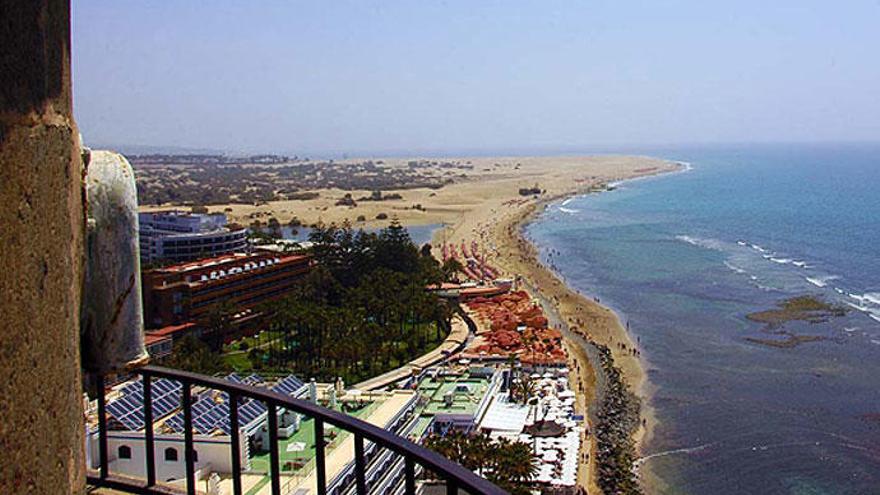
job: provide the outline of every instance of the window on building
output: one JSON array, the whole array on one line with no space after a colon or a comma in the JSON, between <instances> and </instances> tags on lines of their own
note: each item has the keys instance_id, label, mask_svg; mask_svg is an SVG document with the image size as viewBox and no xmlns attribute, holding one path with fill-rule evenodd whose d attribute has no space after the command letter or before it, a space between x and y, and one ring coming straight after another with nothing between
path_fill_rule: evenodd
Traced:
<instances>
[{"instance_id":1,"label":"window on building","mask_svg":"<svg viewBox=\"0 0 880 495\"><path fill-rule=\"evenodd\" d=\"M165 449L165 461L176 462L178 459L178 453L176 449L172 447L170 447Z\"/></svg>"},{"instance_id":2,"label":"window on building","mask_svg":"<svg viewBox=\"0 0 880 495\"><path fill-rule=\"evenodd\" d=\"M122 445L118 447L118 457L121 459L131 459L131 450L130 446Z\"/></svg>"}]
</instances>

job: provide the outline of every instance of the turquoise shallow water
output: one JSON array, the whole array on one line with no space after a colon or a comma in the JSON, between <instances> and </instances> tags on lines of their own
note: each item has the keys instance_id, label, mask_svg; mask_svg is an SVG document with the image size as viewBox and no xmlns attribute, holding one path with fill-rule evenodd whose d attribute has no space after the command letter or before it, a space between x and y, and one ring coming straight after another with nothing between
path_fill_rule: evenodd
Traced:
<instances>
[{"instance_id":1,"label":"turquoise shallow water","mask_svg":"<svg viewBox=\"0 0 880 495\"><path fill-rule=\"evenodd\" d=\"M775 146L767 145L637 151L647 154L691 163L692 171L625 183L613 192L574 198L550 206L525 232L570 285L615 307L640 341L651 382L657 388L651 400L661 423L646 450L648 468L670 487L668 493L719 494L880 494L880 145ZM748 313L769 308L785 298L810 293L850 308L848 315L820 324L790 324L786 328L799 335L822 335L823 341L804 343L793 348L775 348L747 341L747 337L766 337L761 326L744 318Z\"/></svg>"}]
</instances>

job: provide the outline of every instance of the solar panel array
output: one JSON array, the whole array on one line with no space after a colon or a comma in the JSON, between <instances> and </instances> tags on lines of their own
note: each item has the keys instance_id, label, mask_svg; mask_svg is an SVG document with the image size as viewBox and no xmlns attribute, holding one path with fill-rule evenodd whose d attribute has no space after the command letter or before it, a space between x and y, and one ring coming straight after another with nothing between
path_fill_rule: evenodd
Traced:
<instances>
[{"instance_id":1,"label":"solar panel array","mask_svg":"<svg viewBox=\"0 0 880 495\"><path fill-rule=\"evenodd\" d=\"M144 410L143 382L139 380L124 386L121 390L123 395L107 404L107 412L119 423L129 430L136 431L142 429L145 423ZM168 414L180 406L180 394L181 386L179 382L166 379L152 380L152 410L154 419L158 419Z\"/></svg>"},{"instance_id":2,"label":"solar panel array","mask_svg":"<svg viewBox=\"0 0 880 495\"><path fill-rule=\"evenodd\" d=\"M293 375L290 375L280 380L272 387L272 391L287 395L291 395L304 385L302 381Z\"/></svg>"},{"instance_id":3,"label":"solar panel array","mask_svg":"<svg viewBox=\"0 0 880 495\"><path fill-rule=\"evenodd\" d=\"M226 434L231 434L231 427L229 417L229 397L225 392L205 391L198 396L192 407L192 418L193 429L200 434L209 435L219 428ZM239 425L248 425L268 411L263 402L251 399L242 399L239 404ZM273 386L271 390L290 396L302 386L303 382L294 376L290 375L280 380ZM226 379L233 382L251 385L256 385L265 383L263 379L257 375L253 374L243 378L233 372ZM184 416L182 410L164 422L177 433L184 433Z\"/></svg>"}]
</instances>

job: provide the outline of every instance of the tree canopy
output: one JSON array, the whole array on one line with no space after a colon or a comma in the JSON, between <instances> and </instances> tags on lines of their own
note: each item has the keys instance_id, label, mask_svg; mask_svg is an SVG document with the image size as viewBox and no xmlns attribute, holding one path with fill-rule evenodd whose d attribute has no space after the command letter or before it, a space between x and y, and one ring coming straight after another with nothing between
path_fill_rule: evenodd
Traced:
<instances>
[{"instance_id":1,"label":"tree canopy","mask_svg":"<svg viewBox=\"0 0 880 495\"><path fill-rule=\"evenodd\" d=\"M315 267L298 289L285 298L267 305L270 341L263 349L253 349L250 354L253 365L290 369L302 375L330 379L339 376L352 381L374 376L417 357L439 343L448 329L451 312L444 302L425 289L427 285L440 283L444 278L439 264L430 254L414 245L407 231L395 220L388 227L375 233L352 229L349 224L315 227L310 234Z\"/></svg>"},{"instance_id":2,"label":"tree canopy","mask_svg":"<svg viewBox=\"0 0 880 495\"><path fill-rule=\"evenodd\" d=\"M530 446L521 442L513 442L503 438L494 441L486 432L466 434L459 431L451 431L444 436L432 435L426 439L425 446L471 470L514 495L526 495L530 493L529 483L537 471L537 459Z\"/></svg>"}]
</instances>

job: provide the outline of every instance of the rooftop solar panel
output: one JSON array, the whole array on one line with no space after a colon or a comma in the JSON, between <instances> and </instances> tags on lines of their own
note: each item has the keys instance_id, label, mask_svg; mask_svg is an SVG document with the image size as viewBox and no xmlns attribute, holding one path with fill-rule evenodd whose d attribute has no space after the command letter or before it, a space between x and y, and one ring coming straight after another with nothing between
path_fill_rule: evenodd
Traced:
<instances>
[{"instance_id":1,"label":"rooftop solar panel","mask_svg":"<svg viewBox=\"0 0 880 495\"><path fill-rule=\"evenodd\" d=\"M259 386L264 383L263 378L256 374L251 374L246 377L242 380L244 384L255 386Z\"/></svg>"},{"instance_id":2,"label":"rooftop solar panel","mask_svg":"<svg viewBox=\"0 0 880 495\"><path fill-rule=\"evenodd\" d=\"M116 421L129 430L138 430L144 427L144 408L143 383L139 379L126 385L121 390L123 395L107 404L107 410ZM180 405L180 395L181 383L165 379L157 379L152 382L152 410L154 419L158 419L168 414Z\"/></svg>"},{"instance_id":3,"label":"rooftop solar panel","mask_svg":"<svg viewBox=\"0 0 880 495\"><path fill-rule=\"evenodd\" d=\"M273 391L286 395L291 395L304 385L303 382L293 375L290 375L278 381L272 388Z\"/></svg>"},{"instance_id":4,"label":"rooftop solar panel","mask_svg":"<svg viewBox=\"0 0 880 495\"><path fill-rule=\"evenodd\" d=\"M218 428L229 435L231 429L229 418L229 396L225 392L207 391L199 394L192 405L193 429L200 434L210 434ZM109 403L107 407L108 412L124 427L133 430L142 429L144 424L143 407L143 385L141 381L134 381L122 388L123 396ZM157 379L152 382L154 419L161 419L180 407L180 383L171 380ZM268 411L266 405L260 401L244 398L239 404L239 425L246 426ZM287 395L294 393L305 384L293 374L281 379L272 387L273 391ZM243 378L234 372L225 377L231 382L252 385L265 386L266 382L256 373ZM183 411L179 410L165 420L165 424L175 432L180 433L184 431Z\"/></svg>"}]
</instances>

